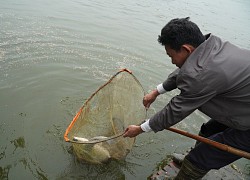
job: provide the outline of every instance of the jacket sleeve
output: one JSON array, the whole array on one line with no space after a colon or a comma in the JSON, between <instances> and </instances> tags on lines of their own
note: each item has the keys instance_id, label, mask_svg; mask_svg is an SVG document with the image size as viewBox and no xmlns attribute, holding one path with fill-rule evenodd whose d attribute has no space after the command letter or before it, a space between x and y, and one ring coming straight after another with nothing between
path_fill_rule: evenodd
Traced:
<instances>
[{"instance_id":1,"label":"jacket sleeve","mask_svg":"<svg viewBox=\"0 0 250 180\"><path fill-rule=\"evenodd\" d=\"M160 131L173 125L179 122L189 115L198 108L216 95L216 88L212 88L213 85L208 85L207 86L206 81L202 80L198 77L194 77L186 75L185 74L181 75L179 74L177 79L178 83L178 89L180 89L180 94L172 98L168 104L160 111L156 113L153 117L150 118L149 123L149 124L151 128L154 132Z\"/></svg>"},{"instance_id":2,"label":"jacket sleeve","mask_svg":"<svg viewBox=\"0 0 250 180\"><path fill-rule=\"evenodd\" d=\"M176 78L178 74L180 69L179 68L177 69L170 74L167 79L167 80L164 81L162 85L163 85L163 87L166 91L170 91L177 88L176 79Z\"/></svg>"}]
</instances>

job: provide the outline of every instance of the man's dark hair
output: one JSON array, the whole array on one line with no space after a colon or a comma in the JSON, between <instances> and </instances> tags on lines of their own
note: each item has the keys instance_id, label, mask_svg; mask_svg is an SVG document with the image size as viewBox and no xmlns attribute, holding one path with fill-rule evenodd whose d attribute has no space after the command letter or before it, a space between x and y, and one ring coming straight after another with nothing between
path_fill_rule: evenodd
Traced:
<instances>
[{"instance_id":1,"label":"man's dark hair","mask_svg":"<svg viewBox=\"0 0 250 180\"><path fill-rule=\"evenodd\" d=\"M159 35L158 40L158 42L164 46L167 45L171 48L177 51L181 50L181 46L185 44L189 44L196 48L197 47L206 40L204 36L197 25L189 20L189 16L185 18L179 18L173 19L165 25L161 31L161 35Z\"/></svg>"}]
</instances>

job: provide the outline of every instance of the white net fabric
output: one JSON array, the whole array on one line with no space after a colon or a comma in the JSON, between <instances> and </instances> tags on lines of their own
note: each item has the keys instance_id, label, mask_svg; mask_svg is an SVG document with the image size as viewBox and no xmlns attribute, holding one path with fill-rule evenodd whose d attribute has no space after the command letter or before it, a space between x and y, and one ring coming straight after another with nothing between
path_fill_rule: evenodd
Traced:
<instances>
[{"instance_id":1,"label":"white net fabric","mask_svg":"<svg viewBox=\"0 0 250 180\"><path fill-rule=\"evenodd\" d=\"M71 142L85 140L87 141L93 139L104 139L122 134L127 126L131 124L139 124L146 116L146 111L142 103L143 95L144 97L144 91L140 83L130 71L124 69L115 74L111 79L97 90L84 104L68 127L64 136L65 140ZM92 144L83 144L73 143L73 149L78 159L93 163L102 163L112 158L117 159L122 159L130 152L135 140L134 138L124 138L121 136L110 140Z\"/></svg>"}]
</instances>

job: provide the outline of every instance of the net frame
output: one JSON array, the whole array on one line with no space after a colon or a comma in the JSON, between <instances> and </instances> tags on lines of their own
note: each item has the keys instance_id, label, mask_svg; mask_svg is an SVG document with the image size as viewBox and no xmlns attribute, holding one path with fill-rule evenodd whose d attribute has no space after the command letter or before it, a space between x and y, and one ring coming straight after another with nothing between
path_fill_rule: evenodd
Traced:
<instances>
[{"instance_id":1,"label":"net frame","mask_svg":"<svg viewBox=\"0 0 250 180\"><path fill-rule=\"evenodd\" d=\"M72 128L78 119L82 112L85 107L92 98L101 90L110 83L112 82L115 77L119 74L123 72L126 72L133 76L134 79L141 88L143 91L143 92L145 96L145 92L142 86L138 80L133 74L132 71L129 70L125 68L123 69L122 69L112 76L106 83L101 86L87 99L83 105L79 110L67 128L64 135L64 140L67 142L75 143L80 144L94 144L107 141L120 137L125 133L123 132L121 132L112 136L108 137L105 139L89 141L77 141L71 140L68 136L69 133ZM146 108L145 110L145 119L146 117Z\"/></svg>"}]
</instances>

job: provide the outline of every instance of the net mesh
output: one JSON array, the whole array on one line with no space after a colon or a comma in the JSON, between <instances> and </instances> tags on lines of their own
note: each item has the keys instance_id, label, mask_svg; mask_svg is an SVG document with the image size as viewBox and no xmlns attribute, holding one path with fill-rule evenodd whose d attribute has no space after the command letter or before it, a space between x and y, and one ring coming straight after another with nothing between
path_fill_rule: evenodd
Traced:
<instances>
[{"instance_id":1,"label":"net mesh","mask_svg":"<svg viewBox=\"0 0 250 180\"><path fill-rule=\"evenodd\" d=\"M116 136L123 133L126 127L131 124L139 124L146 116L146 110L142 104L142 100L144 95L144 91L141 85L134 75L128 69L123 69L117 73L106 83L102 86L94 93L89 98L80 109L67 129L64 136L66 141L74 142L76 137L84 138L86 140L103 138ZM102 163L107 161L112 158L117 159L123 159L130 151L136 138L124 138L120 136L109 140L92 144L83 144L73 143L73 150L78 159L93 163Z\"/></svg>"}]
</instances>

